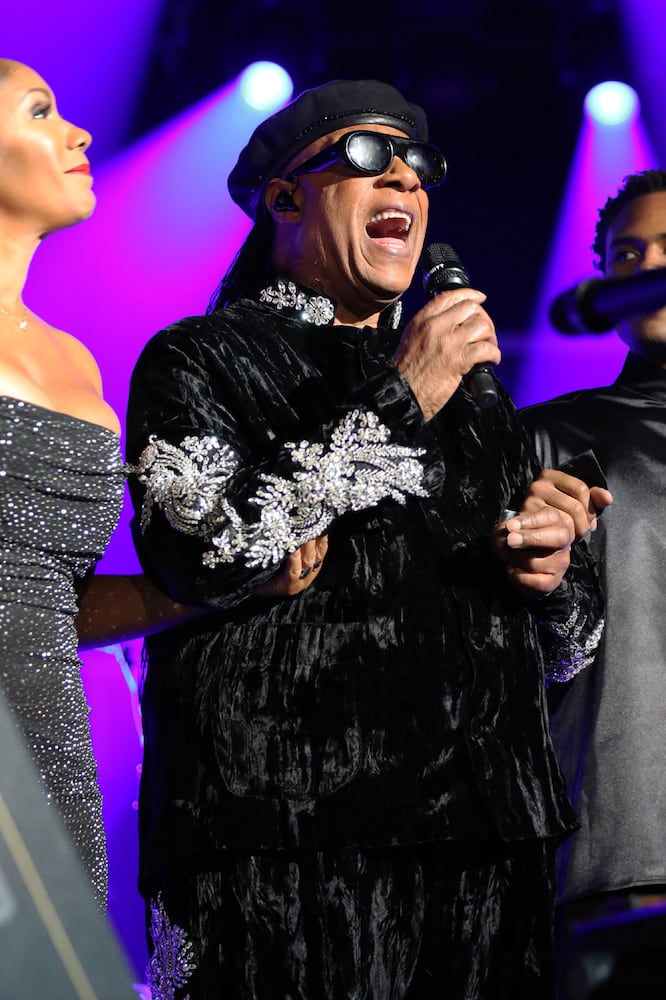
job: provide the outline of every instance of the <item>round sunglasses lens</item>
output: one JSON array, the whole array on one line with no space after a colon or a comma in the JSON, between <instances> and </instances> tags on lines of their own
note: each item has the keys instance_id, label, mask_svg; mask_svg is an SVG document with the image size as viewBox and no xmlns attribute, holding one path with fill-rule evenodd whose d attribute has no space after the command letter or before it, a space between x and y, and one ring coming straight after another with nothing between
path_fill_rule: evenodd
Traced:
<instances>
[{"instance_id":1,"label":"round sunglasses lens","mask_svg":"<svg viewBox=\"0 0 666 1000\"><path fill-rule=\"evenodd\" d=\"M416 173L424 187L438 186L444 180L446 169L443 158L437 149L426 145L409 147L407 155L407 163Z\"/></svg>"},{"instance_id":2,"label":"round sunglasses lens","mask_svg":"<svg viewBox=\"0 0 666 1000\"><path fill-rule=\"evenodd\" d=\"M392 151L390 145L380 133L357 133L352 134L346 145L346 151L351 165L360 171L369 175L377 175L386 171L390 165L392 158Z\"/></svg>"}]
</instances>

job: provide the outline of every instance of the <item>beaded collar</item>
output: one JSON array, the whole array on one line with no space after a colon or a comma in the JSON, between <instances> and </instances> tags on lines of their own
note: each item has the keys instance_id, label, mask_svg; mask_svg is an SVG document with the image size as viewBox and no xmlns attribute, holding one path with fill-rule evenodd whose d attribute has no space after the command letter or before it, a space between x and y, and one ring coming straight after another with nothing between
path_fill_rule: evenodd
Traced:
<instances>
[{"instance_id":1,"label":"beaded collar","mask_svg":"<svg viewBox=\"0 0 666 1000\"><path fill-rule=\"evenodd\" d=\"M270 304L279 310L287 310L305 322L318 326L329 325L333 322L335 311L335 305L334 301L322 295L316 294L306 289L300 288L292 281L279 278L274 283L261 290L259 298L261 302Z\"/></svg>"},{"instance_id":2,"label":"beaded collar","mask_svg":"<svg viewBox=\"0 0 666 1000\"><path fill-rule=\"evenodd\" d=\"M277 277L274 282L262 289L259 295L259 301L273 306L278 310L283 310L307 323L317 326L332 325L335 314L335 301L323 295L314 293L312 290L298 286L293 281ZM402 303L398 302L384 311L382 325L396 329L401 321Z\"/></svg>"}]
</instances>

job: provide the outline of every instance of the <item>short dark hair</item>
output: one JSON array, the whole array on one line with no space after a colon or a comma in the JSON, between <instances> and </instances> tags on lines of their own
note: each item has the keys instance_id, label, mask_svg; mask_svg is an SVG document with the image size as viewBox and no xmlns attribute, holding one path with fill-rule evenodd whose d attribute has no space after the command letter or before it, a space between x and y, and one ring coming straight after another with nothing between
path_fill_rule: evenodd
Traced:
<instances>
[{"instance_id":1,"label":"short dark hair","mask_svg":"<svg viewBox=\"0 0 666 1000\"><path fill-rule=\"evenodd\" d=\"M615 196L609 197L603 207L599 210L592 249L599 259L596 265L602 272L606 270L606 241L608 230L613 220L617 217L624 206L636 198L651 193L666 191L666 170L660 169L651 169L628 175L623 179L623 183Z\"/></svg>"}]
</instances>

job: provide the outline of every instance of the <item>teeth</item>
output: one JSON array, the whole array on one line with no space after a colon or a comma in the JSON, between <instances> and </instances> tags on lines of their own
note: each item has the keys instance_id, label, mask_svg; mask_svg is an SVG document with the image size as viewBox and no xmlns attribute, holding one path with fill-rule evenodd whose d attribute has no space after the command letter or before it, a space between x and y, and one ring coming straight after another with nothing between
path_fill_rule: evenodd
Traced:
<instances>
[{"instance_id":1,"label":"teeth","mask_svg":"<svg viewBox=\"0 0 666 1000\"><path fill-rule=\"evenodd\" d=\"M405 222L405 227L408 231L411 226L412 218L408 213L395 210L389 210L375 214L369 221L370 224L394 218L401 219Z\"/></svg>"}]
</instances>

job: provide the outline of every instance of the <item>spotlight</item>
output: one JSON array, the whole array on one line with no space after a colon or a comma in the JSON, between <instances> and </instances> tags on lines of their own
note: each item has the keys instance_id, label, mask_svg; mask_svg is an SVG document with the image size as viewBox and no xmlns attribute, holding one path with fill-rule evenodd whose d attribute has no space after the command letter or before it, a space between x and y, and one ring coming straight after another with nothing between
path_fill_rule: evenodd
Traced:
<instances>
[{"instance_id":1,"label":"spotlight","mask_svg":"<svg viewBox=\"0 0 666 1000\"><path fill-rule=\"evenodd\" d=\"M276 110L289 100L293 92L293 84L289 75L282 67L275 63L267 61L261 61L250 64L241 74L240 83L240 90L243 98L248 105L256 110L270 112Z\"/></svg>"},{"instance_id":2,"label":"spotlight","mask_svg":"<svg viewBox=\"0 0 666 1000\"><path fill-rule=\"evenodd\" d=\"M635 118L638 113L640 105L638 96L631 86L618 81L606 81L595 86L587 93L584 104L588 118L594 123L609 126L627 124Z\"/></svg>"}]
</instances>

